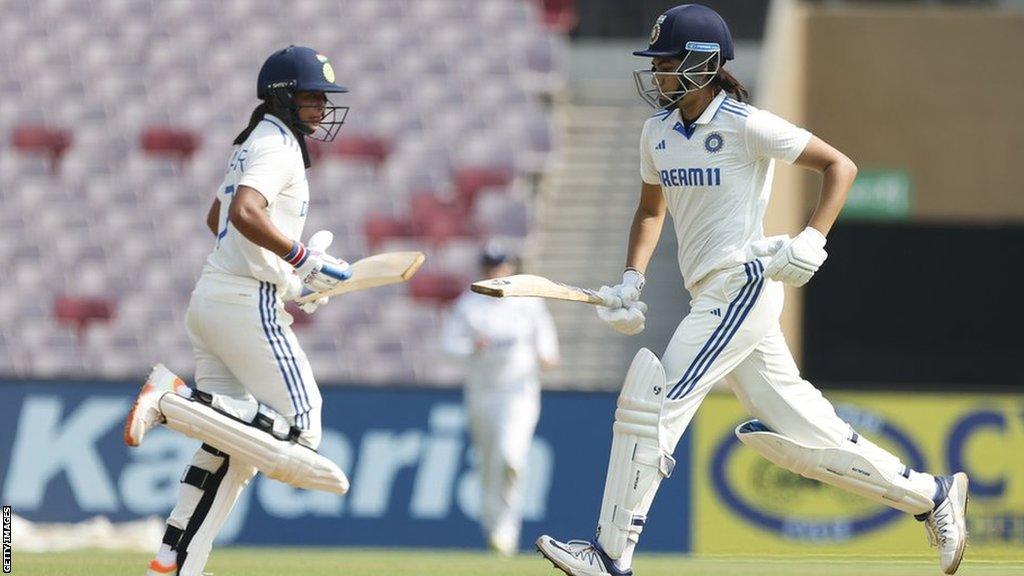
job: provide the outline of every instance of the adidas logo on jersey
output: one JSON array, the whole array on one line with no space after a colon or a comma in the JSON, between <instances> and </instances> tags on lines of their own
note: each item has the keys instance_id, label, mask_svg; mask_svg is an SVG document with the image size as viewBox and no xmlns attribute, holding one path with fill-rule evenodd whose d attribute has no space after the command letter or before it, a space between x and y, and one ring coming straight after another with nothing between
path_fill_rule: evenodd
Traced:
<instances>
[{"instance_id":1,"label":"adidas logo on jersey","mask_svg":"<svg viewBox=\"0 0 1024 576\"><path fill-rule=\"evenodd\" d=\"M712 316L713 315L717 317L721 317L721 312L720 308L717 308L711 311Z\"/></svg>"},{"instance_id":2,"label":"adidas logo on jersey","mask_svg":"<svg viewBox=\"0 0 1024 576\"><path fill-rule=\"evenodd\" d=\"M655 148L657 150L662 150L666 149L666 142L664 139L659 142Z\"/></svg>"}]
</instances>

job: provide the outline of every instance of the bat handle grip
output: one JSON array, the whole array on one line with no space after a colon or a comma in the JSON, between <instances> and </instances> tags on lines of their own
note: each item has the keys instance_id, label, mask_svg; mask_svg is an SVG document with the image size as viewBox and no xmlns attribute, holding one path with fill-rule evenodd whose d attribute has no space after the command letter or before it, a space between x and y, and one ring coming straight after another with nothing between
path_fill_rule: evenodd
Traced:
<instances>
[{"instance_id":1,"label":"bat handle grip","mask_svg":"<svg viewBox=\"0 0 1024 576\"><path fill-rule=\"evenodd\" d=\"M618 308L622 307L621 299L617 296L610 295L606 295L598 293L596 295L599 300L599 304L606 307L613 308Z\"/></svg>"}]
</instances>

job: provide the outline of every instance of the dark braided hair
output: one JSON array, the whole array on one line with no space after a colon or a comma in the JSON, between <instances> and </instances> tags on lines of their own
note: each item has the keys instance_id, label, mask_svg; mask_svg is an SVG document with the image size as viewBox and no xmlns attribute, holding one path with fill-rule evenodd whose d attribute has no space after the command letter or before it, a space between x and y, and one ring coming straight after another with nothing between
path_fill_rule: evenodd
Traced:
<instances>
[{"instance_id":1,"label":"dark braided hair","mask_svg":"<svg viewBox=\"0 0 1024 576\"><path fill-rule=\"evenodd\" d=\"M233 142L234 145L239 145L243 143L262 120L267 113L271 113L269 102L263 101L252 112L248 125L243 131L238 134Z\"/></svg>"}]
</instances>

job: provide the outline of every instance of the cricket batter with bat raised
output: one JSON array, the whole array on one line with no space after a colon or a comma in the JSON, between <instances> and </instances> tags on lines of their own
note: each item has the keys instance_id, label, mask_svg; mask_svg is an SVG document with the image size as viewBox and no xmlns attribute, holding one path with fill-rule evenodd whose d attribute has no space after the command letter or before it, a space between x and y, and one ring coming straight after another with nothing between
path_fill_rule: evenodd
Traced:
<instances>
[{"instance_id":1,"label":"cricket batter with bat raised","mask_svg":"<svg viewBox=\"0 0 1024 576\"><path fill-rule=\"evenodd\" d=\"M675 222L680 269L691 297L691 311L681 322L661 359L641 348L627 372L616 410L611 451L596 540L562 542L545 535L537 540L538 549L560 569L573 576L627 575L650 507L661 481L673 472L675 446L713 384L724 378L753 418L736 429L739 439L748 447L781 467L913 515L923 522L931 543L938 547L941 570L953 575L961 561L966 541L967 475L937 476L907 468L898 458L851 429L813 385L801 377L778 324L783 302L783 283L802 287L824 263L826 238L839 213L857 172L854 162L827 143L777 116L744 103L746 91L722 66L733 57L733 44L726 23L715 11L695 3L671 8L655 21L648 48L633 54L651 59L651 68L634 73L639 92L658 112L644 123L641 138L641 197L632 225L623 282L597 292L599 318L624 335L643 331L646 307L640 300L646 267L659 238L666 210ZM823 174L820 200L805 229L794 238L764 239L762 225L771 189L774 162L780 160Z\"/></svg>"},{"instance_id":2,"label":"cricket batter with bat raised","mask_svg":"<svg viewBox=\"0 0 1024 576\"><path fill-rule=\"evenodd\" d=\"M244 487L258 470L293 485L339 493L347 492L348 480L338 467L315 452L321 438L321 397L306 356L290 328L291 316L283 310L284 301L306 298L303 307L309 313L328 300L317 295L337 289L353 273L348 264L324 253L333 238L326 230L314 234L307 246L300 241L309 204L309 191L305 171L310 165L304 137L333 140L348 109L330 104L326 94L348 91L336 83L329 59L308 47L290 46L269 56L258 74L257 95L263 102L254 110L249 125L237 136L226 174L209 211L206 223L217 239L191 297L185 322L196 354L196 389L191 389L161 364L154 368L125 423L125 442L137 447L148 430L160 423L204 441L182 478L179 499L168 519L162 545L147 571L148 576L168 575L199 576L206 565L214 538Z\"/></svg>"}]
</instances>

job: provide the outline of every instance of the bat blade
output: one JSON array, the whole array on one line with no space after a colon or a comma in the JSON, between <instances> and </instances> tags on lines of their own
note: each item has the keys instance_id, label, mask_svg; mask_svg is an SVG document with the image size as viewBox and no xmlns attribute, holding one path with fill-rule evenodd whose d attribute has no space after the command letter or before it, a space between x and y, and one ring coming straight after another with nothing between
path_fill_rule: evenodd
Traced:
<instances>
[{"instance_id":1,"label":"bat blade","mask_svg":"<svg viewBox=\"0 0 1024 576\"><path fill-rule=\"evenodd\" d=\"M475 282L471 286L471 291L489 296L501 298L508 297L538 297L550 299L573 301L605 306L614 306L619 305L600 296L596 291L555 282L542 276L523 274L510 276Z\"/></svg>"},{"instance_id":2,"label":"bat blade","mask_svg":"<svg viewBox=\"0 0 1024 576\"><path fill-rule=\"evenodd\" d=\"M377 254L358 260L350 265L352 274L349 279L340 283L330 290L306 295L297 299L296 303L303 304L325 297L337 296L351 292L373 288L407 281L415 274L425 260L425 255L420 252L412 251L408 252L392 252Z\"/></svg>"}]
</instances>

